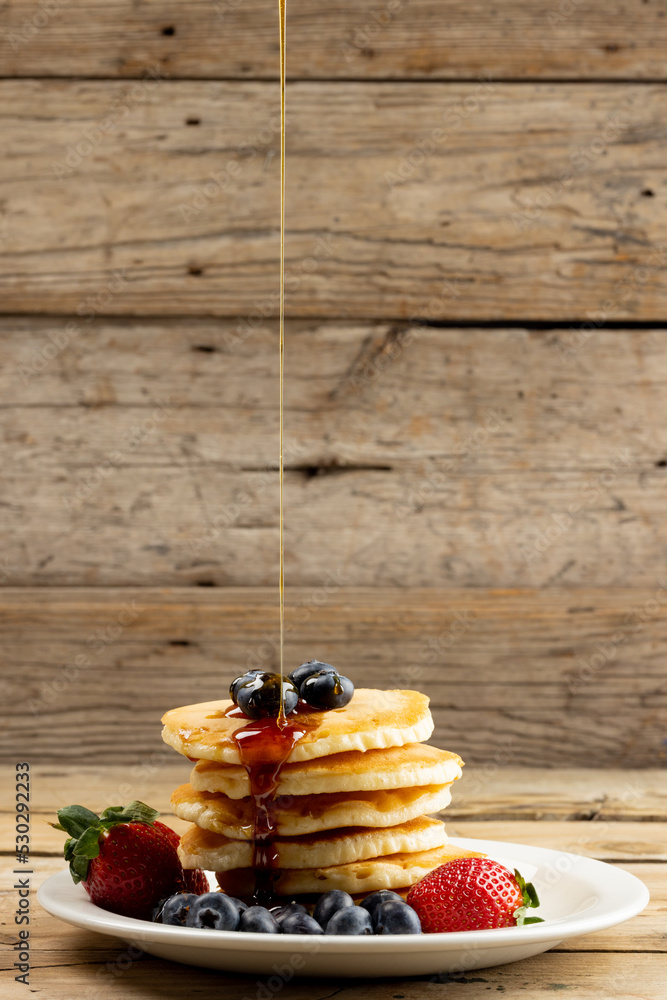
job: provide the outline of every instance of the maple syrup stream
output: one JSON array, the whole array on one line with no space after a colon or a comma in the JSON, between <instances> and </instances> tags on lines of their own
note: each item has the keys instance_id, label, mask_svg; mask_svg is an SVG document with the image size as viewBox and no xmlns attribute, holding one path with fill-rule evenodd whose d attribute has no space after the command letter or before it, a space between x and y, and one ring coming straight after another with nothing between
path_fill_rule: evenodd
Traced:
<instances>
[{"instance_id":1,"label":"maple syrup stream","mask_svg":"<svg viewBox=\"0 0 667 1000\"><path fill-rule=\"evenodd\" d=\"M283 391L284 387L284 269L285 205L285 106L286 0L279 0L280 38L280 110L281 132L280 173L280 203L281 209L280 218L279 339L279 506L279 604L280 626L280 674L281 678L279 720L285 722L282 681L284 673L283 653L284 649L284 489L283 481L284 477L283 443L284 425Z\"/></svg>"},{"instance_id":2,"label":"maple syrup stream","mask_svg":"<svg viewBox=\"0 0 667 1000\"><path fill-rule=\"evenodd\" d=\"M281 157L280 184L280 311L279 327L280 379L279 422L279 542L280 550L279 573L280 655L280 706L277 718L263 718L250 722L235 732L234 737L242 763L248 773L253 804L253 867L255 875L253 900L264 905L275 901L275 882L279 875L278 854L275 846L276 824L276 794L279 787L281 770L296 744L315 725L299 716L298 707L289 720L285 717L283 701L284 591L283 462L283 434L284 424L283 401L284 369L284 273L285 197L285 18L286 0L278 0L280 24ZM224 714L233 717L244 717L240 709L234 707Z\"/></svg>"}]
</instances>

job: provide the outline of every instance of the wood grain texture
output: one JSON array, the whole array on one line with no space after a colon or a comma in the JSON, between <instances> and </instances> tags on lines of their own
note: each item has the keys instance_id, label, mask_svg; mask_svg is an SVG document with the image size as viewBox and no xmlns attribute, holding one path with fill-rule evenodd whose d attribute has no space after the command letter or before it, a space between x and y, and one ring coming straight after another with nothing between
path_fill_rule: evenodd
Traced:
<instances>
[{"instance_id":1,"label":"wood grain texture","mask_svg":"<svg viewBox=\"0 0 667 1000\"><path fill-rule=\"evenodd\" d=\"M553 844L574 851L580 834L587 836L585 852L604 860L658 860L663 856L659 837L667 818L667 796L662 769L543 768L486 762L480 765L466 764L463 778L455 784L452 804L446 810L447 821L463 836L484 836L483 830L505 831L504 835L493 833L499 839L512 840L507 831L514 828L517 839L524 843L524 836L553 837ZM40 817L52 817L58 808L76 797L97 812L119 799L145 798L155 807L168 814L171 791L189 774L189 764L163 744L156 758L137 766L109 762L66 764L53 759L30 765L34 785L33 808ZM36 823L33 831L37 853L49 852L53 831ZM5 826L13 816L6 801L0 811ZM628 834L635 827L635 848L628 847Z\"/></svg>"},{"instance_id":2,"label":"wood grain texture","mask_svg":"<svg viewBox=\"0 0 667 1000\"><path fill-rule=\"evenodd\" d=\"M451 819L449 808L439 816L445 821L449 837L481 838L543 847L612 862L622 859L624 863L667 861L667 823L659 821L639 823L635 821L597 821L492 820L470 821ZM55 808L45 809L33 807L31 849L34 854L63 858L63 833L53 829L50 823L55 822ZM112 778L106 787L97 785L87 797L85 785L78 780L75 788L60 797L57 807L62 807L68 797L97 810L106 807L105 794L115 796L118 785ZM152 807L164 809L160 819L183 836L190 824L169 813L169 797L158 803L157 790L152 785L141 793ZM15 817L10 813L0 812L0 844L10 844L15 831ZM187 775L182 768L175 775L170 790L178 786ZM83 783L91 776L89 770L83 777ZM512 775L521 769L512 768ZM515 793L518 800L520 793L518 788ZM667 868L665 886L667 891Z\"/></svg>"},{"instance_id":3,"label":"wood grain texture","mask_svg":"<svg viewBox=\"0 0 667 1000\"><path fill-rule=\"evenodd\" d=\"M436 329L397 324L296 321L288 327L286 362L286 525L288 582L317 586L331 573L346 584L369 586L642 586L658 591L664 573L667 433L661 413L667 376L667 339L661 330L599 330L575 344L570 330ZM239 339L232 320L96 320L52 353L69 320L18 317L0 320L4 364L0 373L0 456L6 469L2 526L3 582L12 585L175 585L209 581L220 585L261 586L274 582L278 541L276 328L268 322Z\"/></svg>"},{"instance_id":4,"label":"wood grain texture","mask_svg":"<svg viewBox=\"0 0 667 1000\"><path fill-rule=\"evenodd\" d=\"M300 0L288 8L288 68L292 78L383 78L431 79L472 78L481 73L518 78L665 78L663 5L632 0L591 0L537 5L528 0L510 0L502 5L458 0L331 0L325 6L318 0ZM138 77L152 64L173 77L212 78L274 77L277 69L277 17L273 5L257 0L176 3L85 0L43 6L49 17L29 0L15 0L6 11L0 57L7 76L37 76Z\"/></svg>"},{"instance_id":5,"label":"wood grain texture","mask_svg":"<svg viewBox=\"0 0 667 1000\"><path fill-rule=\"evenodd\" d=\"M479 971L472 977L442 977L447 986L448 1000L470 1000L470 979L483 979L482 988L499 989L512 995L519 993L523 1000L543 1000L546 984L552 983L573 990L578 1000L626 1000L631 984L641 983L641 1000L664 1000L664 956L641 954L637 955L551 952L523 962ZM283 995L293 1000L325 1000L334 988L344 1000L385 1000L390 989L399 990L407 1000L425 1000L434 994L434 984L411 978L385 981L313 980L294 980ZM72 992L84 994L93 990L101 1000L116 996L117 981L98 974L101 963L85 962L68 967L54 967L34 975L34 996L41 1000L70 1000ZM123 996L132 1000L142 1000L156 991L161 1000L180 1000L184 993L193 990L193 970L150 959L133 964L122 978ZM257 990L256 981L249 978L197 970L196 978L197 990L202 996L212 1000L222 989L229 1000L241 1000ZM24 995L15 991L6 993L10 1000L15 1000ZM57 954L47 953L46 958L57 959ZM9 991L16 985L9 982Z\"/></svg>"},{"instance_id":6,"label":"wood grain texture","mask_svg":"<svg viewBox=\"0 0 667 1000\"><path fill-rule=\"evenodd\" d=\"M458 751L468 763L486 766L490 781L507 765L630 767L658 766L664 759L664 670L660 652L665 624L659 614L636 630L628 611L653 599L647 591L567 590L514 591L346 589L334 584L308 590L289 589L285 662L297 664L315 656L345 669L359 687L417 687L432 697L436 744ZM275 668L277 652L275 590L220 590L2 591L3 652L8 668L3 690L10 717L3 733L6 759L25 752L35 761L109 760L109 754L139 770L167 761L159 735L161 713L176 705L225 696L228 684L239 671L252 667ZM621 792L630 802L636 794L630 783Z\"/></svg>"},{"instance_id":7,"label":"wood grain texture","mask_svg":"<svg viewBox=\"0 0 667 1000\"><path fill-rule=\"evenodd\" d=\"M646 882L652 897L646 911L632 920L594 935L569 940L558 949L530 961L482 971L473 978L488 988L537 999L547 990L567 988L586 999L625 998L641 974L641 1000L662 998L660 974L665 959L664 911L667 900L667 870L657 861L664 853L665 790L660 771L543 770L510 766L498 768L491 787L488 770L470 768L456 790L460 816L464 815L459 793L467 784L471 794L469 819L447 819L450 834L542 845L609 860L634 857L620 865ZM126 948L111 938L75 929L49 916L35 902L31 927L33 969L31 975L31 991L47 1000L70 999L72 992L91 993L103 1000L117 996L119 984L127 997L177 997L192 989L192 970L145 957L131 962ZM35 765L30 773L33 799L32 889L64 866L58 848L63 836L46 825L56 808L75 799L97 809L120 798L141 794L159 808L167 809L169 792L181 779L180 768L169 762L140 777L126 766L93 766L77 763L73 766ZM241 998L258 985L250 979L196 971L196 995L216 997L223 986L225 995ZM400 989L402 996L422 1000L441 984L414 979L364 984L364 997L372 990L380 1000ZM354 982L322 983L307 980L290 982L286 995L311 999L329 996L333 987L354 997L359 987ZM599 808L595 820L525 819L531 809L548 810L561 817L579 814L582 796L603 800L607 819ZM0 869L0 901L10 911L15 898L12 857L4 857ZM0 968L4 996L18 997L7 957ZM462 980L446 977L447 994L469 997L470 976ZM10 812L0 811L0 834L3 844L10 844ZM493 818L498 814L505 815L509 802L513 802L515 820ZM624 797L622 783L631 782L637 794ZM168 815L165 819L177 828L181 822Z\"/></svg>"},{"instance_id":8,"label":"wood grain texture","mask_svg":"<svg viewBox=\"0 0 667 1000\"><path fill-rule=\"evenodd\" d=\"M648 882L653 898L645 913L619 927L568 942L570 951L559 950L519 963L474 972L474 981L487 988L536 1000L553 984L585 1000L604 998L624 1000L640 976L642 1000L662 1000L664 959L663 913L666 893L664 865L625 866ZM211 999L221 993L240 1000L256 990L262 980L198 969L194 987L192 969L144 956L131 962L127 948L114 939L71 927L46 914L34 903L31 993L46 1000L70 1000L72 993L95 996L102 1000L117 996L121 983L124 996L141 1000L148 995L173 1000L195 990L197 995ZM324 1000L334 988L351 1000L384 1000L396 990L411 1000L431 997L436 984L412 977L387 981L337 981L293 980L284 994L297 1000ZM0 974L4 997L14 1000L24 995L25 986L15 983L6 950ZM443 976L448 995L455 1000L469 1000L471 974L462 978ZM63 866L62 860L52 858L35 860L34 886ZM5 868L0 875L0 898L7 903L13 902L13 877Z\"/></svg>"},{"instance_id":9,"label":"wood grain texture","mask_svg":"<svg viewBox=\"0 0 667 1000\"><path fill-rule=\"evenodd\" d=\"M661 182L665 153L661 124L667 113L667 92L661 85L460 83L339 83L294 83L290 93L287 192L287 308L290 316L469 319L650 320L667 315L667 285L662 247L666 208ZM0 290L5 311L79 313L79 333L93 314L242 316L251 325L276 312L278 241L276 85L256 82L175 82L156 77L140 82L0 81L7 155L0 166L5 202L0 260Z\"/></svg>"}]
</instances>

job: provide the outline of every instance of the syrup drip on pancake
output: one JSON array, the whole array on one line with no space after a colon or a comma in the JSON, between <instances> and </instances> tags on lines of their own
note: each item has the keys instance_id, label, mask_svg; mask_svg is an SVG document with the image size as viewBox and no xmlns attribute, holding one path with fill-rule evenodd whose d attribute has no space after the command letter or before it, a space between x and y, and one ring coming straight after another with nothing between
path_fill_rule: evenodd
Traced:
<instances>
[{"instance_id":1,"label":"syrup drip on pancake","mask_svg":"<svg viewBox=\"0 0 667 1000\"><path fill-rule=\"evenodd\" d=\"M276 834L275 802L280 782L280 774L294 747L306 733L316 728L316 724L300 719L298 709L288 718L263 718L253 721L232 733L241 761L248 775L253 806L253 867L255 874L254 900L265 906L274 899L273 885L279 875L277 852L274 845ZM239 707L235 706L226 711L228 717L245 718Z\"/></svg>"}]
</instances>

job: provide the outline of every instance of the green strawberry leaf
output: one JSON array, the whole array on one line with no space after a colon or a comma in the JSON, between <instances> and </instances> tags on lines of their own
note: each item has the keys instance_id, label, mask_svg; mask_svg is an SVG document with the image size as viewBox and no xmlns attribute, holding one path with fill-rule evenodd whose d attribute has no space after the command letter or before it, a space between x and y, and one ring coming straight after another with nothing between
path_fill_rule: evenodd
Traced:
<instances>
[{"instance_id":1,"label":"green strawberry leaf","mask_svg":"<svg viewBox=\"0 0 667 1000\"><path fill-rule=\"evenodd\" d=\"M135 800L126 807L114 806L106 808L100 817L103 827L108 828L119 823L140 822L151 825L160 814L158 811L146 805L145 803Z\"/></svg>"},{"instance_id":2,"label":"green strawberry leaf","mask_svg":"<svg viewBox=\"0 0 667 1000\"><path fill-rule=\"evenodd\" d=\"M89 862L87 858L75 856L70 862L70 870L74 883L77 884L85 879L87 875Z\"/></svg>"},{"instance_id":3,"label":"green strawberry leaf","mask_svg":"<svg viewBox=\"0 0 667 1000\"><path fill-rule=\"evenodd\" d=\"M522 926L526 924L533 923L543 922L543 918L537 917L526 917L526 913L529 908L538 907L540 904L537 892L533 884L526 882L517 869L515 869L514 873L517 884L522 894L523 905L513 912L517 922L517 926Z\"/></svg>"},{"instance_id":4,"label":"green strawberry leaf","mask_svg":"<svg viewBox=\"0 0 667 1000\"><path fill-rule=\"evenodd\" d=\"M532 883L526 883L524 879L516 868L514 871L515 878L523 897L523 905L527 907L537 907L540 905L537 891Z\"/></svg>"},{"instance_id":5,"label":"green strawberry leaf","mask_svg":"<svg viewBox=\"0 0 667 1000\"><path fill-rule=\"evenodd\" d=\"M531 903L525 905L529 905L533 907L538 907L540 904L539 898L536 889L532 883L527 883L525 887L525 891Z\"/></svg>"},{"instance_id":6,"label":"green strawberry leaf","mask_svg":"<svg viewBox=\"0 0 667 1000\"><path fill-rule=\"evenodd\" d=\"M139 801L134 801L125 807L119 806L108 807L100 816L80 805L67 806L57 812L59 823L50 825L71 835L64 843L64 855L70 866L70 872L75 883L86 880L90 861L98 857L102 835L116 825L127 823L143 823L151 825L159 815L158 811Z\"/></svg>"},{"instance_id":7,"label":"green strawberry leaf","mask_svg":"<svg viewBox=\"0 0 667 1000\"><path fill-rule=\"evenodd\" d=\"M90 860L98 856L100 851L100 832L98 828L90 827L77 839L74 849L75 856L85 858Z\"/></svg>"},{"instance_id":8,"label":"green strawberry leaf","mask_svg":"<svg viewBox=\"0 0 667 1000\"><path fill-rule=\"evenodd\" d=\"M97 814L79 805L72 805L59 810L57 813L59 824L52 824L54 828L63 830L68 833L74 838L78 838L85 830L91 826L95 826L99 824L99 818Z\"/></svg>"},{"instance_id":9,"label":"green strawberry leaf","mask_svg":"<svg viewBox=\"0 0 667 1000\"><path fill-rule=\"evenodd\" d=\"M524 926L525 924L543 922L543 918L537 917L526 917L527 907L525 906L521 906L514 911L514 916L516 920L517 926Z\"/></svg>"}]
</instances>

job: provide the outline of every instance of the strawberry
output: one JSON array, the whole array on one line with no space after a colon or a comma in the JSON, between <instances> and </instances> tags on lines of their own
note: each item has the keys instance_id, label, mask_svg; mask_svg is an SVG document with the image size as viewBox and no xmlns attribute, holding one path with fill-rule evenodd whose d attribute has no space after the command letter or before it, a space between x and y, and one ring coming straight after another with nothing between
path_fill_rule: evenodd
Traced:
<instances>
[{"instance_id":1,"label":"strawberry","mask_svg":"<svg viewBox=\"0 0 667 1000\"><path fill-rule=\"evenodd\" d=\"M67 806L57 812L59 823L51 825L70 834L64 846L64 854L75 884L81 882L93 902L104 909L127 916L150 920L153 909L162 898L184 889L199 894L209 890L205 875L200 870L184 873L176 850L180 839L176 832L156 820L159 812L136 800L126 807L109 807L100 816L80 805Z\"/></svg>"},{"instance_id":2,"label":"strawberry","mask_svg":"<svg viewBox=\"0 0 667 1000\"><path fill-rule=\"evenodd\" d=\"M531 883L527 884L515 868L514 875L508 868L488 858L462 858L448 862L430 873L413 886L407 897L407 903L414 908L420 918L423 931L429 933L476 930L507 927L539 922L543 918L526 916L527 908L540 906L537 892Z\"/></svg>"},{"instance_id":3,"label":"strawberry","mask_svg":"<svg viewBox=\"0 0 667 1000\"><path fill-rule=\"evenodd\" d=\"M183 888L187 892L199 895L209 891L209 882L204 872L200 869L182 869L183 883ZM180 842L180 837L178 833L171 828L159 823L154 824L163 829L171 842L177 850Z\"/></svg>"}]
</instances>

